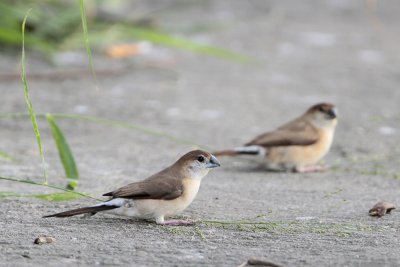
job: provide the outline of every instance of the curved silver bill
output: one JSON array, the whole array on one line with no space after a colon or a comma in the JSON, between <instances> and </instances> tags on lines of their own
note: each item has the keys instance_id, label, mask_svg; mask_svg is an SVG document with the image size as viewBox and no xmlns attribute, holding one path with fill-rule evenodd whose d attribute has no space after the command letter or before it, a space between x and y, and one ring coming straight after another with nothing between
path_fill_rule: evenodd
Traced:
<instances>
[{"instance_id":1,"label":"curved silver bill","mask_svg":"<svg viewBox=\"0 0 400 267\"><path fill-rule=\"evenodd\" d=\"M206 168L213 168L221 166L218 160L215 156L211 155L210 161L206 164Z\"/></svg>"}]
</instances>

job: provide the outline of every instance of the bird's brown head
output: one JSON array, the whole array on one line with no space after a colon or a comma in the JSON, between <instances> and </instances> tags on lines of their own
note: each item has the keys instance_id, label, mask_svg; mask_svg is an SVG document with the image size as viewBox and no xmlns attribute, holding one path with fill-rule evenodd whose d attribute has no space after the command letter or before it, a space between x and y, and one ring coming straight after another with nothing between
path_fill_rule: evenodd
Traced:
<instances>
[{"instance_id":1,"label":"bird's brown head","mask_svg":"<svg viewBox=\"0 0 400 267\"><path fill-rule=\"evenodd\" d=\"M325 126L332 127L336 126L337 120L337 111L336 106L330 103L320 103L315 105L314 105L307 110L306 115L307 116L312 118L315 123L319 126Z\"/></svg>"},{"instance_id":2,"label":"bird's brown head","mask_svg":"<svg viewBox=\"0 0 400 267\"><path fill-rule=\"evenodd\" d=\"M185 170L189 172L193 178L202 178L208 173L210 169L221 166L217 158L208 152L200 150L193 150L182 156L175 164L182 166Z\"/></svg>"}]
</instances>

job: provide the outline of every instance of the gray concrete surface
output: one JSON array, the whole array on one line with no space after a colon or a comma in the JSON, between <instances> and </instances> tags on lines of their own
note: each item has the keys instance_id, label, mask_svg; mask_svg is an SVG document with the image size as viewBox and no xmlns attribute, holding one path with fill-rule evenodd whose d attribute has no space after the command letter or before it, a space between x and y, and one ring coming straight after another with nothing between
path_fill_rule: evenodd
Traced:
<instances>
[{"instance_id":1,"label":"gray concrete surface","mask_svg":"<svg viewBox=\"0 0 400 267\"><path fill-rule=\"evenodd\" d=\"M265 258L285 266L400 266L399 212L395 212L380 219L369 217L367 212L379 199L399 204L400 171L399 50L400 22L398 18L400 4L396 1L379 1L376 10L372 9L374 1L338 0L309 1L181 1L181 5L161 9L154 13L161 25L182 36L232 49L256 58L260 63L245 65L173 49L155 48L162 56L134 59L127 71L118 75L98 75L99 90L95 90L89 74L63 79L32 78L29 82L32 99L37 112L77 113L130 122L215 148L227 148L246 142L252 137L300 114L309 106L319 101L332 101L339 107L340 119L333 147L324 162L333 168L328 172L311 174L269 173L258 170L256 164L246 159L221 159L223 167L215 170L205 178L197 198L185 212L185 216L206 220L242 220L269 223L264 225L230 225L202 224L192 227L163 227L148 223L99 214L89 219L41 219L42 215L94 203L90 198L66 202L50 202L29 198L0 198L0 266L237 266L251 256ZM65 133L77 159L81 176L78 190L97 195L129 182L139 180L168 165L193 147L128 129L62 119L58 121ZM34 136L28 119L10 120L1 119L0 149L16 157L18 162L0 161L0 175L39 180L42 173ZM15 79L2 80L0 113L26 111L20 80ZM63 172L46 121L39 120L51 184L64 185ZM49 189L15 183L0 181L0 191L11 191L27 194L55 192ZM2 53L0 68L3 73L18 71L19 56ZM30 53L27 70L31 73L55 69ZM98 69L124 66L127 62L115 62L96 54L95 64ZM42 234L53 236L58 241L48 245L33 245L33 239ZM141 1L141 7L148 10L162 1ZM62 72L74 66L64 65L57 69Z\"/></svg>"}]
</instances>

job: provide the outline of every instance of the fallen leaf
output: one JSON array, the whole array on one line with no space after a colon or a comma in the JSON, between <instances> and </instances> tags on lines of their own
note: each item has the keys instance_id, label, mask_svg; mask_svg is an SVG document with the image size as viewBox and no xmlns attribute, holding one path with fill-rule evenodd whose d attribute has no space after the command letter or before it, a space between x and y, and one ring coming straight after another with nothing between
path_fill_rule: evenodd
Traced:
<instances>
[{"instance_id":1,"label":"fallen leaf","mask_svg":"<svg viewBox=\"0 0 400 267\"><path fill-rule=\"evenodd\" d=\"M388 213L389 213L395 208L394 204L388 202L382 201L374 205L369 211L369 215L372 216L376 216L381 217Z\"/></svg>"},{"instance_id":2,"label":"fallen leaf","mask_svg":"<svg viewBox=\"0 0 400 267\"><path fill-rule=\"evenodd\" d=\"M114 45L110 47L106 50L106 53L109 57L118 59L121 58L125 58L142 54L149 52L151 48L151 44L148 42L141 42L137 43L129 44L124 44Z\"/></svg>"}]
</instances>

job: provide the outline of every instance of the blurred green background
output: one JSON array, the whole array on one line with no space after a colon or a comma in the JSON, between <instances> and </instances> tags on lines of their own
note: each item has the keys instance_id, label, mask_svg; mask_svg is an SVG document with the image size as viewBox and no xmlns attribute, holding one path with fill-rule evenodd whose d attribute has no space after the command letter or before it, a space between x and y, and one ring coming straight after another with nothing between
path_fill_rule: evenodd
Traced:
<instances>
[{"instance_id":1,"label":"blurred green background","mask_svg":"<svg viewBox=\"0 0 400 267\"><path fill-rule=\"evenodd\" d=\"M101 51L114 58L121 58L131 56L142 52L147 49L149 44L156 44L195 52L239 62L248 62L249 58L241 54L218 47L193 41L181 36L171 35L157 20L152 12L162 8L174 8L169 3L164 6L155 6L155 10L138 11L132 12L135 8L135 2L125 1L83 1L86 11L86 18L89 30L90 45L91 49ZM5 0L0 3L0 49L20 49L22 40L21 35L21 24L28 9L32 8L26 24L26 48L39 51L50 58L54 52L80 49L84 46L81 15L80 10L80 1L67 0L63 1L45 0L47 1ZM194 31L211 30L206 27L202 29L190 29ZM147 41L147 44L133 42ZM117 44L126 44L121 47ZM118 46L113 47L114 43Z\"/></svg>"}]
</instances>

